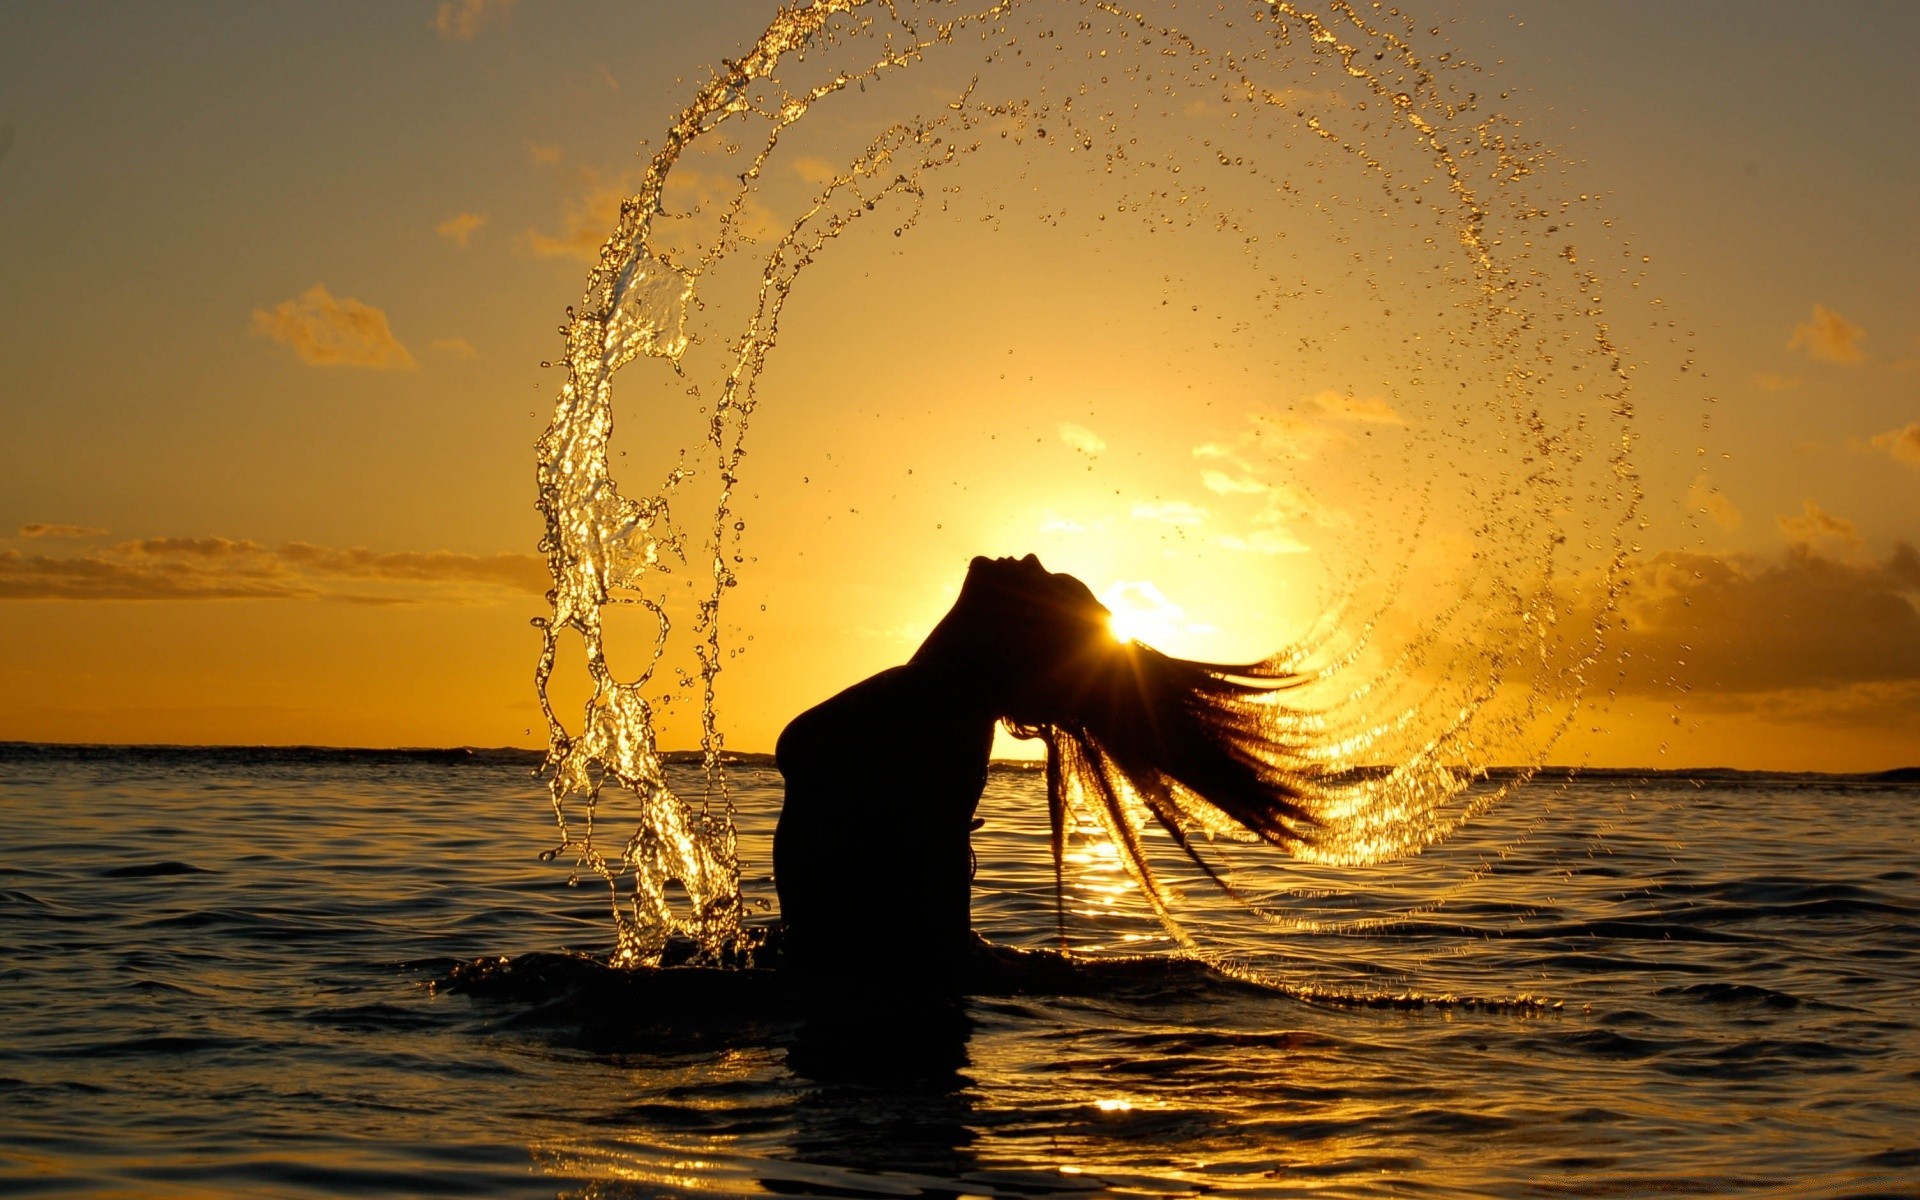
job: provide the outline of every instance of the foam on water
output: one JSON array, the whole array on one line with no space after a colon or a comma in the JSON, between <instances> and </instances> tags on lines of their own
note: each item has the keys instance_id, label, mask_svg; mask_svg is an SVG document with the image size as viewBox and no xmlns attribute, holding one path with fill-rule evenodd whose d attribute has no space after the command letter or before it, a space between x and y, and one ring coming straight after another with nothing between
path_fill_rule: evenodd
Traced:
<instances>
[{"instance_id":1,"label":"foam on water","mask_svg":"<svg viewBox=\"0 0 1920 1200\"><path fill-rule=\"evenodd\" d=\"M1642 503L1633 450L1632 368L1611 333L1602 288L1639 286L1639 261L1614 242L1590 195L1566 195L1557 164L1491 104L1483 74L1398 10L1341 3L925 3L819 0L782 9L752 48L717 69L664 132L565 325L565 380L537 460L553 594L537 676L550 733L547 760L561 846L614 890L621 962L655 963L671 934L719 946L741 928L735 842L716 708L727 647L722 611L747 562L737 500L759 384L800 279L856 230L879 224L911 242L968 224L1028 219L1121 249L1169 244L1198 277L1225 272L1243 290L1207 297L1238 347L1260 343L1267 367L1311 398L1253 429L1290 469L1286 485L1272 485L1258 550L1293 555L1319 613L1271 635L1310 682L1273 711L1274 730L1322 772L1309 800L1329 832L1302 854L1332 863L1374 862L1428 845L1526 780L1525 772L1474 786L1487 764L1542 762L1608 668L1607 626ZM657 738L656 670L680 654L699 698L707 784L696 804L667 786ZM623 410L661 476L621 485L612 468L616 377L626 373ZM609 651L608 618L638 612L654 632L642 662ZM561 663L583 661L591 693L580 712L559 712L550 685ZM1170 275L1165 293L1132 300L1145 307L1190 299ZM1254 449L1223 446L1222 465L1245 467ZM854 345L845 356L906 353L912 348ZM673 429L691 410L700 428L682 445ZM968 344L993 345L986 318Z\"/></svg>"}]
</instances>

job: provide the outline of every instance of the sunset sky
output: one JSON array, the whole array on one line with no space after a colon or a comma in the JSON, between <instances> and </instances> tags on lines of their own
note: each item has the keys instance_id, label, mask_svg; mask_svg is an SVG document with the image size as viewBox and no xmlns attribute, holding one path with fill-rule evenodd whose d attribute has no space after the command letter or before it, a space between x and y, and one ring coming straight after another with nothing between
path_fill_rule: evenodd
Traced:
<instances>
[{"instance_id":1,"label":"sunset sky","mask_svg":"<svg viewBox=\"0 0 1920 1200\"><path fill-rule=\"evenodd\" d=\"M546 738L531 682L545 589L532 447L552 413L563 319L652 146L717 61L753 45L774 4L424 0L347 6L26 2L0 9L0 740L538 747ZM1677 5L1637 1L1604 5L1415 3L1426 51L1477 63L1502 112L1560 156L1552 187L1589 195L1645 273L1618 330L1639 362L1637 448L1648 524L1634 533L1616 648L1632 656L1549 757L1599 765L1868 770L1920 763L1920 241L1917 235L1920 9L1897 3ZM1262 377L1261 319L1234 317L1235 266L1182 256L1190 241L1088 240L1114 200L1076 166L1030 166L989 146L961 192L937 194L912 228L862 230L800 282L761 382L737 513L747 523L720 708L731 748L763 751L798 710L911 652L975 554L1027 553L1082 576L1149 640L1177 653L1245 657L1302 635L1361 560L1395 544L1391 530L1339 532L1339 513L1403 510L1453 451L1410 426L1411 396L1334 381L1363 370L1322 349L1326 377ZM1263 432L1317 430L1319 522L1278 523L1279 467L1248 449ZM643 407L635 390L619 442L654 473L704 422L695 405ZM744 217L809 195L825 149L799 144ZM1342 266L1325 247L1294 252L1302 276L1395 290L1392 268ZM681 199L724 193L742 164L714 154L687 166ZM684 695L662 723L668 746L696 739ZM1416 626L1422 567L1414 565L1395 620ZM1337 293L1325 303L1329 328L1366 323ZM924 103L937 112L952 81L933 68Z\"/></svg>"}]
</instances>

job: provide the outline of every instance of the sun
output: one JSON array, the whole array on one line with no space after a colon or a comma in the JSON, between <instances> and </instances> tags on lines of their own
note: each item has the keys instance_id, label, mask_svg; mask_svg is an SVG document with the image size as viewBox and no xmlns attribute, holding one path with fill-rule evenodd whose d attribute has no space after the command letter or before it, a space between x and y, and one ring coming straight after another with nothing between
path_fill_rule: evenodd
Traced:
<instances>
[{"instance_id":1,"label":"sun","mask_svg":"<svg viewBox=\"0 0 1920 1200\"><path fill-rule=\"evenodd\" d=\"M1172 602L1150 581L1117 581L1100 593L1099 599L1110 610L1109 627L1116 640L1139 642L1164 650L1182 641L1188 633L1184 610Z\"/></svg>"}]
</instances>

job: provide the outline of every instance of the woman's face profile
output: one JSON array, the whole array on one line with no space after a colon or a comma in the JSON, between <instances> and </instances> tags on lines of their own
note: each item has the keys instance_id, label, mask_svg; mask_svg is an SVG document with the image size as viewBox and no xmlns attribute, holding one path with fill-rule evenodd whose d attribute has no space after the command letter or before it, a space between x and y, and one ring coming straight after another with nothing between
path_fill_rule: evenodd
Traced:
<instances>
[{"instance_id":1,"label":"woman's face profile","mask_svg":"<svg viewBox=\"0 0 1920 1200\"><path fill-rule=\"evenodd\" d=\"M1109 611L1077 577L1047 570L1035 555L1018 558L973 558L956 611L975 648L977 668L994 674L1006 715L1025 721L1056 719L1077 703L1120 647L1111 631Z\"/></svg>"},{"instance_id":2,"label":"woman's face profile","mask_svg":"<svg viewBox=\"0 0 1920 1200\"><path fill-rule=\"evenodd\" d=\"M1111 612L1095 598L1088 586L1072 575L1048 571L1033 553L1018 559L976 557L971 561L964 592L972 593L992 611L998 625L1043 629L1074 641L1087 632L1107 629Z\"/></svg>"}]
</instances>

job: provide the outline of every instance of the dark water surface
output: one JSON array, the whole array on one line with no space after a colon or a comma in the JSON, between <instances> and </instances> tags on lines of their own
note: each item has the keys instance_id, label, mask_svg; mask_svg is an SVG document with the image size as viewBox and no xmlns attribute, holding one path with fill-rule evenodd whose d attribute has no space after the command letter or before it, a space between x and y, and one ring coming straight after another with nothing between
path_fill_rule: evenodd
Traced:
<instances>
[{"instance_id":1,"label":"dark water surface","mask_svg":"<svg viewBox=\"0 0 1920 1200\"><path fill-rule=\"evenodd\" d=\"M1241 881L1299 922L1266 924L1186 888L1200 941L1269 985L1179 960L1097 854L1077 869L1070 933L1086 967L1053 961L971 1000L958 1069L907 1082L825 1081L793 1069L799 1022L762 976L657 978L608 989L547 953L608 948L605 892L535 858L553 840L545 794L520 756L61 749L0 746L0 1192L17 1195L596 1195L1048 1196L1052 1195L1519 1196L1575 1195L1920 1196L1920 849L1920 784L1795 776L1595 777L1531 787L1444 845L1410 861L1367 868L1309 868L1266 854L1240 853ZM1055 933L1039 779L999 772L983 808L975 925L998 945L1042 949ZM749 895L771 902L766 847L780 792L776 773L751 765L736 772ZM524 970L517 988L481 996L439 987L462 959L509 955Z\"/></svg>"}]
</instances>

